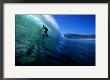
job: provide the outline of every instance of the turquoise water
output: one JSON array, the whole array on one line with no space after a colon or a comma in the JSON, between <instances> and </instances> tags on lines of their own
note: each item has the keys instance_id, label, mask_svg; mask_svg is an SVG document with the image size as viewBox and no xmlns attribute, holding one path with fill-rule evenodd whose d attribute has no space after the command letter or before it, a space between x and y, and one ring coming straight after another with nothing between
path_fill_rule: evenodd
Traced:
<instances>
[{"instance_id":1,"label":"turquoise water","mask_svg":"<svg viewBox=\"0 0 110 80\"><path fill-rule=\"evenodd\" d=\"M40 48L46 47L44 48L48 49L52 51L56 49L55 48L59 45L59 40L61 39L61 35L58 30L55 26L54 24L47 20L44 16L40 15L15 15L15 38L16 46L15 44L16 50L16 59L19 60L20 63L30 62L35 60L37 58L35 57L36 55L38 59L39 58L40 52ZM46 38L43 36L44 32L42 30L43 25L45 25L48 29L48 38ZM28 55L29 54L31 55ZM20 56L22 57L19 57Z\"/></svg>"},{"instance_id":2,"label":"turquoise water","mask_svg":"<svg viewBox=\"0 0 110 80\"><path fill-rule=\"evenodd\" d=\"M56 25L43 16L41 15L15 15L15 52L15 62L16 66L77 66L75 65L82 66L88 66L86 65L94 66L95 64L95 40L68 40L62 37L60 31L59 33L59 29L55 26ZM42 30L43 25L45 25L48 29L48 37L45 37L45 35L43 31Z\"/></svg>"}]
</instances>

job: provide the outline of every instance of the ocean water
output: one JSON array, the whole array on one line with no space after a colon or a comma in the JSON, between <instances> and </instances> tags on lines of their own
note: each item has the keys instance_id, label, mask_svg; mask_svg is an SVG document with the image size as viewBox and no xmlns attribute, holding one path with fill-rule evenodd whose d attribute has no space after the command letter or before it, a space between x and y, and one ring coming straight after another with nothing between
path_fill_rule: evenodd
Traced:
<instances>
[{"instance_id":1,"label":"ocean water","mask_svg":"<svg viewBox=\"0 0 110 80\"><path fill-rule=\"evenodd\" d=\"M81 39L77 40L63 39L64 43L63 43L61 48L59 48L60 53L64 55L66 55L72 59L76 62L76 65L93 65L94 67L95 63L95 40L79 40ZM74 66L74 63L73 64Z\"/></svg>"},{"instance_id":2,"label":"ocean water","mask_svg":"<svg viewBox=\"0 0 110 80\"><path fill-rule=\"evenodd\" d=\"M74 40L62 39L61 43L56 49L52 51L53 50L43 47L39 48L39 54L35 55L36 57L37 58L32 61L23 63L15 62L19 64L15 64L17 65L30 66L95 66L95 40Z\"/></svg>"},{"instance_id":3,"label":"ocean water","mask_svg":"<svg viewBox=\"0 0 110 80\"><path fill-rule=\"evenodd\" d=\"M41 15L26 15L18 14L20 15L15 15L15 65L18 66L95 66L95 40L73 40L67 39L61 36L61 34L56 26L53 22L51 22L50 18L45 17ZM44 35L44 33L42 30L42 26L45 25L48 29L48 35L47 39Z\"/></svg>"}]
</instances>

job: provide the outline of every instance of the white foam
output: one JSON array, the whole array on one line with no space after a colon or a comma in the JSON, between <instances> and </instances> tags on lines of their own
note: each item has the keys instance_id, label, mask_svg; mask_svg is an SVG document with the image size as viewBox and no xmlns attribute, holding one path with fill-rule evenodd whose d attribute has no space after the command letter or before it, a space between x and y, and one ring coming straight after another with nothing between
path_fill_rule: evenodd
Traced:
<instances>
[{"instance_id":1,"label":"white foam","mask_svg":"<svg viewBox=\"0 0 110 80\"><path fill-rule=\"evenodd\" d=\"M55 28L59 30L59 27L55 19L50 15L41 15L44 16L45 19L54 25Z\"/></svg>"}]
</instances>

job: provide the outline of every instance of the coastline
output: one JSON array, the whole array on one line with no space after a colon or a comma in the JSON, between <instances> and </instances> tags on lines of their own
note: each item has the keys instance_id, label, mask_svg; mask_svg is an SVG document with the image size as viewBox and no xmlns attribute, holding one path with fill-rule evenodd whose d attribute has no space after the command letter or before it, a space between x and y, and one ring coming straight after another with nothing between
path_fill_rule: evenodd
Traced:
<instances>
[{"instance_id":1,"label":"coastline","mask_svg":"<svg viewBox=\"0 0 110 80\"><path fill-rule=\"evenodd\" d=\"M71 39L64 37L63 36L64 39L71 40L96 40L94 39Z\"/></svg>"}]
</instances>

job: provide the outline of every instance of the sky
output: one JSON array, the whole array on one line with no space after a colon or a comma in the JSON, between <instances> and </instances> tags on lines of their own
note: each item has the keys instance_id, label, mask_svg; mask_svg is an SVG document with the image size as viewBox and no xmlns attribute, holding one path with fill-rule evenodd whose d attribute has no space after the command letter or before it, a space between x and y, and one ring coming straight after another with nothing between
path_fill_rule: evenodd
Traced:
<instances>
[{"instance_id":1,"label":"sky","mask_svg":"<svg viewBox=\"0 0 110 80\"><path fill-rule=\"evenodd\" d=\"M60 32L63 34L67 33L78 34L86 34L90 35L93 34L94 36L95 32L95 15L52 15L58 24L60 29Z\"/></svg>"}]
</instances>

